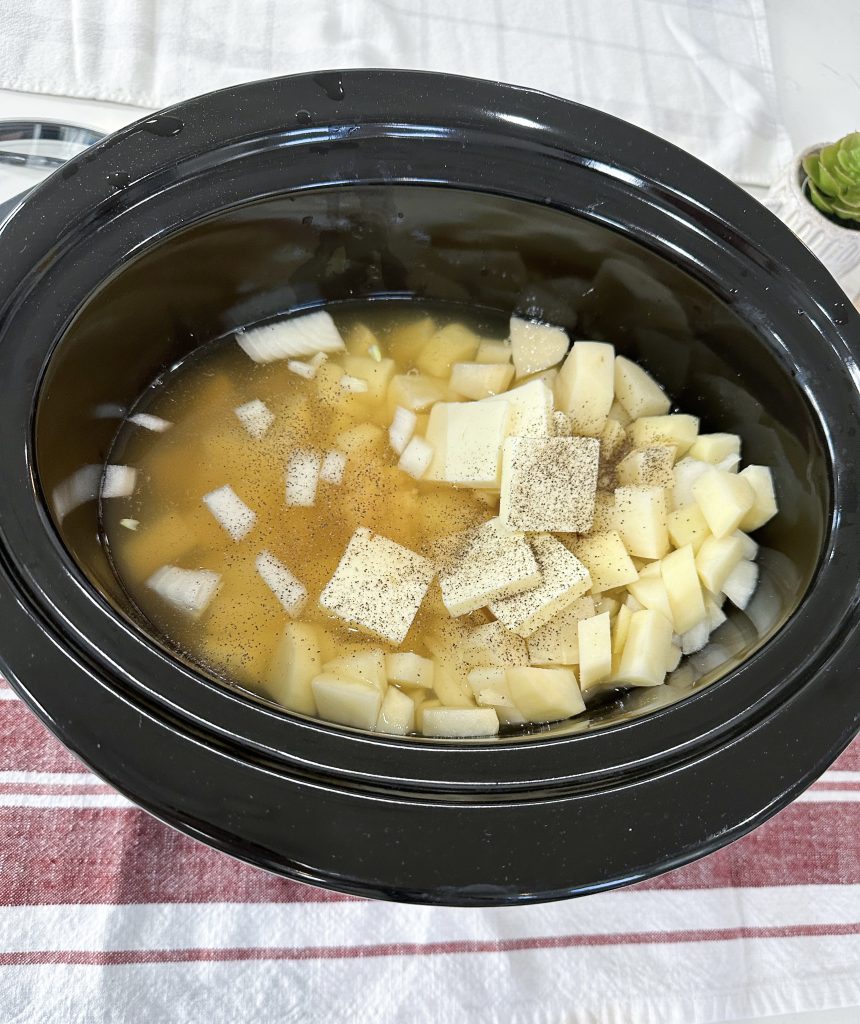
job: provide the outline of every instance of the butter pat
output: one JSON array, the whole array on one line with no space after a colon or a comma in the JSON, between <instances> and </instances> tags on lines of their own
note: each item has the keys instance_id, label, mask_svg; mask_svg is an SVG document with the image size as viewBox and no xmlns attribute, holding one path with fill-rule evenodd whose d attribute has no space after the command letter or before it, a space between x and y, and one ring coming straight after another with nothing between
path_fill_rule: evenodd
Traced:
<instances>
[{"instance_id":1,"label":"butter pat","mask_svg":"<svg viewBox=\"0 0 860 1024\"><path fill-rule=\"evenodd\" d=\"M523 637L528 637L552 619L562 610L587 591L591 586L591 579L587 569L566 547L553 537L547 534L531 537L530 543L539 567L542 579L539 585L512 597L491 602L489 607L495 617L509 629Z\"/></svg>"},{"instance_id":2,"label":"butter pat","mask_svg":"<svg viewBox=\"0 0 860 1024\"><path fill-rule=\"evenodd\" d=\"M537 532L588 532L593 522L599 455L599 441L594 438L570 437L511 437L505 442L502 466L500 518L509 528Z\"/></svg>"},{"instance_id":3,"label":"butter pat","mask_svg":"<svg viewBox=\"0 0 860 1024\"><path fill-rule=\"evenodd\" d=\"M527 541L520 535L505 529L497 519L492 519L478 527L445 539L439 562L439 580L444 604L451 615L459 616L488 605L492 600L511 596L537 585L542 580L537 561Z\"/></svg>"},{"instance_id":4,"label":"butter pat","mask_svg":"<svg viewBox=\"0 0 860 1024\"><path fill-rule=\"evenodd\" d=\"M433 457L424 479L478 488L499 488L502 446L508 430L510 407L506 399L494 399L477 402L438 402L432 407L426 433L426 440L433 448Z\"/></svg>"},{"instance_id":5,"label":"butter pat","mask_svg":"<svg viewBox=\"0 0 860 1024\"><path fill-rule=\"evenodd\" d=\"M396 645L403 642L435 573L435 567L431 561L384 537L374 534L366 527L359 527L354 533L334 574L322 592L319 603L322 608L348 623L362 628Z\"/></svg>"}]
</instances>

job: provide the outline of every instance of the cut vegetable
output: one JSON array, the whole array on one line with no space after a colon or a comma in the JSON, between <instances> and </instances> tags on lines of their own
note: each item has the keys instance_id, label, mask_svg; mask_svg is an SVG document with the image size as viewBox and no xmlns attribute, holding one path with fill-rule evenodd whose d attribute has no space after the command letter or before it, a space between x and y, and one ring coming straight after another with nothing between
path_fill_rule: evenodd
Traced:
<instances>
[{"instance_id":1,"label":"cut vegetable","mask_svg":"<svg viewBox=\"0 0 860 1024\"><path fill-rule=\"evenodd\" d=\"M755 493L749 483L739 475L723 470L710 468L693 484L693 494L704 515L712 534L718 538L724 537L738 529L742 520L754 505Z\"/></svg>"},{"instance_id":2,"label":"cut vegetable","mask_svg":"<svg viewBox=\"0 0 860 1024\"><path fill-rule=\"evenodd\" d=\"M711 536L706 520L698 504L692 503L675 510L668 515L667 524L670 538L675 547L682 547L688 544L692 546L694 552L698 552L705 540Z\"/></svg>"},{"instance_id":3,"label":"cut vegetable","mask_svg":"<svg viewBox=\"0 0 860 1024\"><path fill-rule=\"evenodd\" d=\"M627 441L626 431L617 421L608 418L599 437L600 445L600 458L602 462L608 462L615 458L625 446ZM567 433L573 433L572 427ZM557 435L562 432L556 430Z\"/></svg>"},{"instance_id":4,"label":"cut vegetable","mask_svg":"<svg viewBox=\"0 0 860 1024\"><path fill-rule=\"evenodd\" d=\"M666 618L670 623L673 621L672 608L666 586L659 571L649 576L640 576L640 579L632 583L628 587L629 594L644 608L658 612Z\"/></svg>"},{"instance_id":5,"label":"cut vegetable","mask_svg":"<svg viewBox=\"0 0 860 1024\"><path fill-rule=\"evenodd\" d=\"M562 366L556 385L556 392L561 408L571 416L575 434L597 437L602 430L614 398L614 349L612 345L596 342L576 341Z\"/></svg>"},{"instance_id":6,"label":"cut vegetable","mask_svg":"<svg viewBox=\"0 0 860 1024\"><path fill-rule=\"evenodd\" d=\"M662 578L667 592L675 631L682 634L706 620L706 610L692 545L687 545L663 557L660 565Z\"/></svg>"},{"instance_id":7,"label":"cut vegetable","mask_svg":"<svg viewBox=\"0 0 860 1024\"><path fill-rule=\"evenodd\" d=\"M148 430L159 433L164 432L169 429L172 425L170 421L154 415L143 413L137 413L128 418L130 421Z\"/></svg>"},{"instance_id":8,"label":"cut vegetable","mask_svg":"<svg viewBox=\"0 0 860 1024\"><path fill-rule=\"evenodd\" d=\"M453 363L471 361L477 352L480 338L464 324L452 323L436 331L421 351L416 360L417 369L431 376L445 378L449 377Z\"/></svg>"},{"instance_id":9,"label":"cut vegetable","mask_svg":"<svg viewBox=\"0 0 860 1024\"><path fill-rule=\"evenodd\" d=\"M705 647L709 641L710 633L710 628L706 618L687 631L682 633L680 638L681 642L680 644L683 655L689 655L697 652Z\"/></svg>"},{"instance_id":10,"label":"cut vegetable","mask_svg":"<svg viewBox=\"0 0 860 1024\"><path fill-rule=\"evenodd\" d=\"M617 465L616 472L618 482L623 485L642 486L672 487L674 483L673 469L675 460L675 447L671 445L664 446L656 445L642 449L636 449L628 453Z\"/></svg>"},{"instance_id":11,"label":"cut vegetable","mask_svg":"<svg viewBox=\"0 0 860 1024\"><path fill-rule=\"evenodd\" d=\"M288 623L279 642L276 646L266 672L261 682L263 692L287 709L303 714L312 716L318 713L310 681L321 672L321 660L319 631L312 625L305 623Z\"/></svg>"},{"instance_id":12,"label":"cut vegetable","mask_svg":"<svg viewBox=\"0 0 860 1024\"><path fill-rule=\"evenodd\" d=\"M411 652L398 652L385 655L385 672L389 682L411 687L420 687L432 690L433 685L434 667L432 660Z\"/></svg>"},{"instance_id":13,"label":"cut vegetable","mask_svg":"<svg viewBox=\"0 0 860 1024\"><path fill-rule=\"evenodd\" d=\"M620 487L615 490L615 522L619 533L629 553L635 556L651 559L660 558L669 551L665 490L659 487Z\"/></svg>"},{"instance_id":14,"label":"cut vegetable","mask_svg":"<svg viewBox=\"0 0 860 1024\"><path fill-rule=\"evenodd\" d=\"M343 453L339 451L330 451L325 454L322 460L319 473L319 480L334 485L339 485L342 483L347 464L347 456Z\"/></svg>"},{"instance_id":15,"label":"cut vegetable","mask_svg":"<svg viewBox=\"0 0 860 1024\"><path fill-rule=\"evenodd\" d=\"M587 532L593 521L600 442L593 438L571 437L511 437L504 444L501 480L500 518L511 528L538 532Z\"/></svg>"},{"instance_id":16,"label":"cut vegetable","mask_svg":"<svg viewBox=\"0 0 860 1024\"><path fill-rule=\"evenodd\" d=\"M234 409L234 413L248 433L255 439L259 439L264 436L275 421L275 416L261 400L253 400Z\"/></svg>"},{"instance_id":17,"label":"cut vegetable","mask_svg":"<svg viewBox=\"0 0 860 1024\"><path fill-rule=\"evenodd\" d=\"M545 624L533 632L527 639L529 662L537 666L572 665L579 663L578 623L582 620L595 615L594 600L588 595L574 601Z\"/></svg>"},{"instance_id":18,"label":"cut vegetable","mask_svg":"<svg viewBox=\"0 0 860 1024\"><path fill-rule=\"evenodd\" d=\"M592 581L592 593L596 594L632 583L638 578L638 573L626 549L619 533L615 531L601 532L593 532L588 536L578 538L571 545L571 549L588 570Z\"/></svg>"},{"instance_id":19,"label":"cut vegetable","mask_svg":"<svg viewBox=\"0 0 860 1024\"><path fill-rule=\"evenodd\" d=\"M662 416L669 412L670 400L658 383L642 367L623 356L617 356L614 365L614 387L615 397L631 420L644 416Z\"/></svg>"},{"instance_id":20,"label":"cut vegetable","mask_svg":"<svg viewBox=\"0 0 860 1024\"><path fill-rule=\"evenodd\" d=\"M311 356L319 352L327 353L345 350L345 344L329 313L323 310L298 316L236 333L236 340L243 351L255 362L266 363L278 360Z\"/></svg>"},{"instance_id":21,"label":"cut vegetable","mask_svg":"<svg viewBox=\"0 0 860 1024\"><path fill-rule=\"evenodd\" d=\"M740 529L744 531L753 531L761 527L777 514L777 506L771 470L767 466L750 465L739 473L739 478L744 479L750 486L754 494L753 504L740 521Z\"/></svg>"},{"instance_id":22,"label":"cut vegetable","mask_svg":"<svg viewBox=\"0 0 860 1024\"><path fill-rule=\"evenodd\" d=\"M310 362L306 362L299 360L288 360L286 365L289 371L304 379L311 380L315 379L319 368Z\"/></svg>"},{"instance_id":23,"label":"cut vegetable","mask_svg":"<svg viewBox=\"0 0 860 1024\"><path fill-rule=\"evenodd\" d=\"M743 543L738 536L732 535L722 538L708 537L702 544L696 556L696 567L703 586L712 593L717 593L722 590L724 583L743 557Z\"/></svg>"},{"instance_id":24,"label":"cut vegetable","mask_svg":"<svg viewBox=\"0 0 860 1024\"><path fill-rule=\"evenodd\" d=\"M734 568L722 586L722 591L736 607L742 610L746 608L755 592L758 581L759 571L756 563L749 561L743 560Z\"/></svg>"},{"instance_id":25,"label":"cut vegetable","mask_svg":"<svg viewBox=\"0 0 860 1024\"><path fill-rule=\"evenodd\" d=\"M510 335L513 364L518 378L542 371L559 363L567 353L570 344L568 336L561 328L535 321L528 321L514 316L510 321Z\"/></svg>"},{"instance_id":26,"label":"cut vegetable","mask_svg":"<svg viewBox=\"0 0 860 1024\"><path fill-rule=\"evenodd\" d=\"M315 503L316 495L321 468L321 457L318 452L300 450L292 453L287 461L286 472L286 502L287 506L312 507Z\"/></svg>"},{"instance_id":27,"label":"cut vegetable","mask_svg":"<svg viewBox=\"0 0 860 1024\"><path fill-rule=\"evenodd\" d=\"M549 534L539 534L528 538L541 575L541 583L511 597L491 601L489 607L493 614L509 629L523 637L527 637L547 623L560 611L591 588L591 579L585 566L563 545Z\"/></svg>"},{"instance_id":28,"label":"cut vegetable","mask_svg":"<svg viewBox=\"0 0 860 1024\"><path fill-rule=\"evenodd\" d=\"M129 466L117 465L106 465L101 490L101 499L106 499L128 497L134 493L137 479L137 470Z\"/></svg>"},{"instance_id":29,"label":"cut vegetable","mask_svg":"<svg viewBox=\"0 0 860 1024\"><path fill-rule=\"evenodd\" d=\"M672 625L666 617L657 611L646 609L634 613L630 621L627 636L618 667L617 680L634 686L660 686L665 678L672 640Z\"/></svg>"},{"instance_id":30,"label":"cut vegetable","mask_svg":"<svg viewBox=\"0 0 860 1024\"><path fill-rule=\"evenodd\" d=\"M191 570L169 565L158 569L147 581L146 585L175 608L188 614L193 618L198 618L205 610L214 597L222 580L218 573L208 570Z\"/></svg>"},{"instance_id":31,"label":"cut vegetable","mask_svg":"<svg viewBox=\"0 0 860 1024\"><path fill-rule=\"evenodd\" d=\"M740 458L741 440L738 435L726 433L699 434L689 451L689 456L698 460L714 465L731 456Z\"/></svg>"},{"instance_id":32,"label":"cut vegetable","mask_svg":"<svg viewBox=\"0 0 860 1024\"><path fill-rule=\"evenodd\" d=\"M681 458L686 454L698 435L699 421L697 417L679 414L644 416L634 421L629 430L635 447L644 448L656 445L673 445L677 448L676 457Z\"/></svg>"},{"instance_id":33,"label":"cut vegetable","mask_svg":"<svg viewBox=\"0 0 860 1024\"><path fill-rule=\"evenodd\" d=\"M528 721L537 722L557 721L580 713L585 707L575 674L571 669L524 667L507 669L506 676L511 696L517 708Z\"/></svg>"},{"instance_id":34,"label":"cut vegetable","mask_svg":"<svg viewBox=\"0 0 860 1024\"><path fill-rule=\"evenodd\" d=\"M382 702L375 727L375 731L395 735L406 735L414 730L415 706L411 698L395 687L389 687Z\"/></svg>"},{"instance_id":35,"label":"cut vegetable","mask_svg":"<svg viewBox=\"0 0 860 1024\"><path fill-rule=\"evenodd\" d=\"M398 463L398 467L416 479L421 479L425 476L434 456L434 449L430 444L420 437L413 437L406 446Z\"/></svg>"},{"instance_id":36,"label":"cut vegetable","mask_svg":"<svg viewBox=\"0 0 860 1024\"><path fill-rule=\"evenodd\" d=\"M313 678L311 685L314 698L320 716L331 722L356 728L370 730L375 729L384 696L372 685L322 673Z\"/></svg>"},{"instance_id":37,"label":"cut vegetable","mask_svg":"<svg viewBox=\"0 0 860 1024\"><path fill-rule=\"evenodd\" d=\"M684 508L695 503L695 498L693 488L697 480L711 468L708 463L688 457L684 457L675 465L673 474L674 478L673 505L675 509Z\"/></svg>"},{"instance_id":38,"label":"cut vegetable","mask_svg":"<svg viewBox=\"0 0 860 1024\"><path fill-rule=\"evenodd\" d=\"M426 474L427 479L464 486L498 488L500 483L502 448L508 425L510 410L508 402L499 398L477 403L436 403L431 410L427 431L427 440L434 448L433 459Z\"/></svg>"},{"instance_id":39,"label":"cut vegetable","mask_svg":"<svg viewBox=\"0 0 860 1024\"><path fill-rule=\"evenodd\" d=\"M579 684L583 693L598 684L607 680L612 672L612 650L610 617L607 612L579 621L578 626L579 668Z\"/></svg>"},{"instance_id":40,"label":"cut vegetable","mask_svg":"<svg viewBox=\"0 0 860 1024\"><path fill-rule=\"evenodd\" d=\"M499 620L478 626L471 630L468 637L469 656L481 666L516 666L529 664L528 650L524 639L509 630Z\"/></svg>"},{"instance_id":41,"label":"cut vegetable","mask_svg":"<svg viewBox=\"0 0 860 1024\"><path fill-rule=\"evenodd\" d=\"M253 510L249 508L229 485L225 485L203 496L203 501L216 520L231 537L235 541L240 541L251 531L256 521L256 515Z\"/></svg>"},{"instance_id":42,"label":"cut vegetable","mask_svg":"<svg viewBox=\"0 0 860 1024\"><path fill-rule=\"evenodd\" d=\"M552 435L553 401L553 392L542 379L536 379L522 384L503 394L483 400L482 404L505 402L511 410L506 430L508 435L526 437L546 437Z\"/></svg>"},{"instance_id":43,"label":"cut vegetable","mask_svg":"<svg viewBox=\"0 0 860 1024\"><path fill-rule=\"evenodd\" d=\"M484 339L480 343L475 358L475 362L485 364L501 364L510 363L512 357L512 353L510 343L506 341Z\"/></svg>"},{"instance_id":44,"label":"cut vegetable","mask_svg":"<svg viewBox=\"0 0 860 1024\"><path fill-rule=\"evenodd\" d=\"M329 660L322 665L322 672L326 674L365 683L373 686L384 694L387 688L387 683L384 652L378 648L370 648L361 650Z\"/></svg>"},{"instance_id":45,"label":"cut vegetable","mask_svg":"<svg viewBox=\"0 0 860 1024\"><path fill-rule=\"evenodd\" d=\"M365 629L395 644L402 643L435 573L435 567L432 562L402 546L363 527L359 527L353 535L341 560L319 599L320 606L342 620Z\"/></svg>"},{"instance_id":46,"label":"cut vegetable","mask_svg":"<svg viewBox=\"0 0 860 1024\"><path fill-rule=\"evenodd\" d=\"M391 446L398 455L402 454L414 433L417 421L417 415L411 410L399 406L395 409L392 422L389 428L389 439Z\"/></svg>"},{"instance_id":47,"label":"cut vegetable","mask_svg":"<svg viewBox=\"0 0 860 1024\"><path fill-rule=\"evenodd\" d=\"M343 374L339 380L339 385L344 391L352 393L366 393L369 389L368 382L364 379L347 374Z\"/></svg>"},{"instance_id":48,"label":"cut vegetable","mask_svg":"<svg viewBox=\"0 0 860 1024\"><path fill-rule=\"evenodd\" d=\"M504 392L513 378L514 370L509 364L484 364L476 363L455 363L452 368L450 386L452 390L466 398L478 400Z\"/></svg>"},{"instance_id":49,"label":"cut vegetable","mask_svg":"<svg viewBox=\"0 0 860 1024\"><path fill-rule=\"evenodd\" d=\"M492 736L497 734L499 729L499 721L494 708L465 708L431 707L425 709L423 714L422 731L425 736L441 738L476 737Z\"/></svg>"},{"instance_id":50,"label":"cut vegetable","mask_svg":"<svg viewBox=\"0 0 860 1024\"><path fill-rule=\"evenodd\" d=\"M308 595L307 589L293 574L289 569L268 551L263 551L255 558L255 565L260 576L278 600L284 609L290 616L294 617L300 614L306 603Z\"/></svg>"},{"instance_id":51,"label":"cut vegetable","mask_svg":"<svg viewBox=\"0 0 860 1024\"><path fill-rule=\"evenodd\" d=\"M388 390L388 401L393 407L400 406L416 412L428 409L439 401L445 400L447 396L447 391L441 383L431 378L419 375L395 375L391 380Z\"/></svg>"}]
</instances>

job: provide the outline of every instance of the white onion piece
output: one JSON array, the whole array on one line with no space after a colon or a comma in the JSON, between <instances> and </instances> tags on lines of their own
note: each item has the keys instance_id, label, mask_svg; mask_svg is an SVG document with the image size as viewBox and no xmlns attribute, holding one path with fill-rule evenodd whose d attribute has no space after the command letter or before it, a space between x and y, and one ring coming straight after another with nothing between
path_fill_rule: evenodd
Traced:
<instances>
[{"instance_id":1,"label":"white onion piece","mask_svg":"<svg viewBox=\"0 0 860 1024\"><path fill-rule=\"evenodd\" d=\"M722 592L741 610L746 608L756 588L758 581L758 567L755 562L742 560L730 574L723 585Z\"/></svg>"},{"instance_id":2,"label":"white onion piece","mask_svg":"<svg viewBox=\"0 0 860 1024\"><path fill-rule=\"evenodd\" d=\"M398 463L400 468L416 479L421 479L426 472L432 460L434 452L433 446L423 439L416 436L410 440L403 452Z\"/></svg>"},{"instance_id":3,"label":"white onion piece","mask_svg":"<svg viewBox=\"0 0 860 1024\"><path fill-rule=\"evenodd\" d=\"M317 372L317 367L308 362L304 362L299 360L288 360L287 365L287 369L291 372L305 379L311 380L315 379Z\"/></svg>"},{"instance_id":4,"label":"white onion piece","mask_svg":"<svg viewBox=\"0 0 860 1024\"><path fill-rule=\"evenodd\" d=\"M287 567L268 551L263 551L255 558L255 564L258 572L266 584L272 591L286 612L293 617L300 614L307 600L308 592L306 588L293 574Z\"/></svg>"},{"instance_id":5,"label":"white onion piece","mask_svg":"<svg viewBox=\"0 0 860 1024\"><path fill-rule=\"evenodd\" d=\"M320 479L329 484L338 485L342 482L347 463L347 457L344 453L337 451L329 451L322 460L319 476Z\"/></svg>"},{"instance_id":6,"label":"white onion piece","mask_svg":"<svg viewBox=\"0 0 860 1024\"><path fill-rule=\"evenodd\" d=\"M413 434L417 423L417 415L412 411L399 406L395 409L392 422L389 428L389 438L391 446L397 454L402 454Z\"/></svg>"},{"instance_id":7,"label":"white onion piece","mask_svg":"<svg viewBox=\"0 0 860 1024\"><path fill-rule=\"evenodd\" d=\"M368 382L360 378L345 373L339 380L340 387L346 391L353 393L362 393L367 392L369 387Z\"/></svg>"},{"instance_id":8,"label":"white onion piece","mask_svg":"<svg viewBox=\"0 0 860 1024\"><path fill-rule=\"evenodd\" d=\"M157 416L145 413L139 413L131 416L129 420L137 425L154 432L164 432L172 426L171 422Z\"/></svg>"},{"instance_id":9,"label":"white onion piece","mask_svg":"<svg viewBox=\"0 0 860 1024\"><path fill-rule=\"evenodd\" d=\"M345 344L329 313L322 311L291 317L277 322L235 333L237 342L244 352L257 363L267 363L283 359L295 359L318 354L345 350Z\"/></svg>"},{"instance_id":10,"label":"white onion piece","mask_svg":"<svg viewBox=\"0 0 860 1024\"><path fill-rule=\"evenodd\" d=\"M136 485L137 471L131 467L120 465L106 465L101 494L102 499L127 497L133 494Z\"/></svg>"},{"instance_id":11,"label":"white onion piece","mask_svg":"<svg viewBox=\"0 0 860 1024\"><path fill-rule=\"evenodd\" d=\"M319 351L307 363L317 371L327 359L328 357L325 352Z\"/></svg>"},{"instance_id":12,"label":"white onion piece","mask_svg":"<svg viewBox=\"0 0 860 1024\"><path fill-rule=\"evenodd\" d=\"M102 467L98 465L85 465L55 487L52 494L52 503L56 517L61 521L74 509L87 502L95 499L98 495L99 484L102 476Z\"/></svg>"},{"instance_id":13,"label":"white onion piece","mask_svg":"<svg viewBox=\"0 0 860 1024\"><path fill-rule=\"evenodd\" d=\"M741 540L743 548L742 557L747 560L755 560L758 554L758 549L759 545L748 535L742 531L737 531L732 535Z\"/></svg>"},{"instance_id":14,"label":"white onion piece","mask_svg":"<svg viewBox=\"0 0 860 1024\"><path fill-rule=\"evenodd\" d=\"M135 531L139 528L139 521L135 519L131 518L124 518L119 521L120 525L130 530Z\"/></svg>"},{"instance_id":15,"label":"white onion piece","mask_svg":"<svg viewBox=\"0 0 860 1024\"><path fill-rule=\"evenodd\" d=\"M703 649L708 643L710 632L708 621L705 619L680 636L681 650L684 655L690 655Z\"/></svg>"},{"instance_id":16,"label":"white onion piece","mask_svg":"<svg viewBox=\"0 0 860 1024\"><path fill-rule=\"evenodd\" d=\"M261 400L252 400L234 409L235 414L248 433L255 439L259 439L264 436L275 421L275 416Z\"/></svg>"},{"instance_id":17,"label":"white onion piece","mask_svg":"<svg viewBox=\"0 0 860 1024\"><path fill-rule=\"evenodd\" d=\"M300 450L293 453L288 460L286 470L286 505L291 506L309 507L314 506L321 467L321 459L318 453L311 451L304 451Z\"/></svg>"},{"instance_id":18,"label":"white onion piece","mask_svg":"<svg viewBox=\"0 0 860 1024\"><path fill-rule=\"evenodd\" d=\"M220 574L210 570L190 570L171 565L167 565L157 570L149 579L146 585L174 607L197 619L214 597L220 585Z\"/></svg>"},{"instance_id":19,"label":"white onion piece","mask_svg":"<svg viewBox=\"0 0 860 1024\"><path fill-rule=\"evenodd\" d=\"M228 484L203 496L202 500L217 521L235 541L240 541L248 534L255 524L256 516L253 510L249 508Z\"/></svg>"}]
</instances>

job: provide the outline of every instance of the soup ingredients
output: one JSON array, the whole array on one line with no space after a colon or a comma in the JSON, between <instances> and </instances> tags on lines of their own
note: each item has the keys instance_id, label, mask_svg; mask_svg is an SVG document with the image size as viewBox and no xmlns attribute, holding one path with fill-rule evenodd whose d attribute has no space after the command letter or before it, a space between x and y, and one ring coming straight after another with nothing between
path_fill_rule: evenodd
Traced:
<instances>
[{"instance_id":1,"label":"soup ingredients","mask_svg":"<svg viewBox=\"0 0 860 1024\"><path fill-rule=\"evenodd\" d=\"M103 524L117 570L144 613L177 648L210 671L299 714L388 736L482 737L581 714L589 704L629 687L660 687L686 656L703 652L687 666L707 666L710 636L726 622L725 599L740 610L750 603L758 582L758 545L749 535L778 513L770 468L740 465L742 439L732 433L700 433L698 418L672 409L669 396L647 371L603 341L571 341L560 327L515 317L506 325L476 316L463 322L408 305L379 305L320 311L237 332L235 342L214 343L166 378L121 428L107 468L92 467L59 496L62 510L101 492Z\"/></svg>"}]
</instances>

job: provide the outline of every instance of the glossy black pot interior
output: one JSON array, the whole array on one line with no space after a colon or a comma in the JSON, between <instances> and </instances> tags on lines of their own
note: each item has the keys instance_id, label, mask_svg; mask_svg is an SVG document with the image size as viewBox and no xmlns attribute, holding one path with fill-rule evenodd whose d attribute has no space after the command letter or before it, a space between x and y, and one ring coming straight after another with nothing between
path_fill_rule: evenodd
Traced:
<instances>
[{"instance_id":1,"label":"glossy black pot interior","mask_svg":"<svg viewBox=\"0 0 860 1024\"><path fill-rule=\"evenodd\" d=\"M0 651L17 686L62 738L108 779L167 821L239 856L286 874L370 895L448 903L509 902L562 896L634 880L716 848L776 811L824 768L857 729L860 701L851 674L857 663L858 494L856 465L858 323L845 298L799 242L739 190L683 153L607 116L544 96L470 80L392 72L350 72L338 79L309 76L251 85L196 100L107 140L45 184L0 235L6 252L25 242L4 286L0 362L5 388L3 470L18 483L0 507L6 567L0 599ZM103 554L92 500L62 518L52 515L51 496L83 466L103 463L120 418L152 380L203 342L291 309L344 300L413 296L537 315L567 327L573 336L607 339L657 374L681 408L701 416L704 429L737 431L744 437L744 459L774 467L781 513L761 534L763 583L750 609L724 626L716 647L664 688L642 691L530 739L473 743L386 740L303 720L206 679L147 635Z\"/></svg>"}]
</instances>

